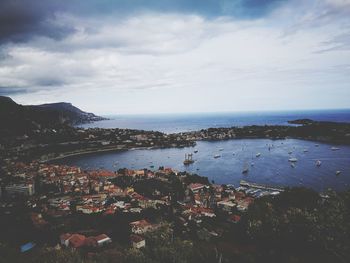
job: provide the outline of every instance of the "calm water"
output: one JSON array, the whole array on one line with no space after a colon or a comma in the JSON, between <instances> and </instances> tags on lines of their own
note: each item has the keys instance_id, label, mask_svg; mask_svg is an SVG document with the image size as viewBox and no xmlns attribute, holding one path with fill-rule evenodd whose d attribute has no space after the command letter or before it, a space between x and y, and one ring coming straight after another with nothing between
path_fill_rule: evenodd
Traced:
<instances>
[{"instance_id":1,"label":"calm water","mask_svg":"<svg viewBox=\"0 0 350 263\"><path fill-rule=\"evenodd\" d=\"M340 151L334 151L330 149L333 145L319 143L317 148L314 142L293 139L281 140L253 139L242 139L216 142L198 142L196 147L177 149L132 150L121 152L101 153L71 157L57 162L72 165L76 165L86 169L104 169L115 170L125 167L132 169L150 168L151 164L156 168L163 165L182 171L184 170L197 173L208 177L216 183L221 183L238 185L241 179L261 183L285 186L304 186L312 188L318 191L322 191L330 187L337 190L342 190L350 188L350 146L338 146ZM198 149L198 153L194 154L195 163L189 166L183 166L184 155L193 151ZM292 157L299 159L294 169L287 160ZM246 175L242 175L243 168L247 165L250 172ZM316 160L322 160L321 168L315 165ZM343 171L338 177L334 174L338 170ZM220 158L212 158L216 154L221 154ZM261 153L260 158L256 157L257 152ZM269 152L268 145L273 146ZM289 155L290 150L294 153Z\"/></svg>"},{"instance_id":2,"label":"calm water","mask_svg":"<svg viewBox=\"0 0 350 263\"><path fill-rule=\"evenodd\" d=\"M82 127L119 128L126 128L148 130L155 130L168 133L188 131L198 130L213 127L226 127L252 125L288 125L287 121L296 119L307 118L320 121L350 122L350 110L316 110L311 111L295 111L273 112L260 112L238 113L218 113L196 114L181 114L159 115L129 115L107 116L110 120L103 121L82 125Z\"/></svg>"}]
</instances>

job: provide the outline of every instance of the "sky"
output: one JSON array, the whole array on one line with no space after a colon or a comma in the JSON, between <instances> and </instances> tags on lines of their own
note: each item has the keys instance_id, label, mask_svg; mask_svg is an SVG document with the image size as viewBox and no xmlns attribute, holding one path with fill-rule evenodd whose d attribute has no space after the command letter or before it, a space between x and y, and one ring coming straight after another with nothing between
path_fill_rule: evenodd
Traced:
<instances>
[{"instance_id":1,"label":"sky","mask_svg":"<svg viewBox=\"0 0 350 263\"><path fill-rule=\"evenodd\" d=\"M86 111L100 114L128 114L284 110L350 108L350 0L140 0L0 0L0 95L9 96L20 104L37 104L66 101Z\"/></svg>"}]
</instances>

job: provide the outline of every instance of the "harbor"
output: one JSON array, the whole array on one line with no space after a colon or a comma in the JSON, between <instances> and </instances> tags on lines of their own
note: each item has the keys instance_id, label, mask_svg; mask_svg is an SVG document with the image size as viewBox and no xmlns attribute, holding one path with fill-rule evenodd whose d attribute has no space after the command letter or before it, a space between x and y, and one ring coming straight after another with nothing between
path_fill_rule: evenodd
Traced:
<instances>
[{"instance_id":1,"label":"harbor","mask_svg":"<svg viewBox=\"0 0 350 263\"><path fill-rule=\"evenodd\" d=\"M60 163L79 166L85 169L107 169L115 171L122 168L139 169L146 167L156 170L159 166L172 167L180 171L186 171L203 175L218 184L232 184L239 187L241 180L267 185L275 185L281 187L306 186L322 192L330 188L337 190L346 189L350 184L350 146L335 146L328 144L293 139L279 140L257 139L237 139L233 140L212 142L200 141L193 147L158 149L137 149L132 151L114 152L90 154L82 156L76 156L56 161ZM289 162L290 158L296 158L297 162ZM331 147L336 147L340 150L333 151Z\"/></svg>"}]
</instances>

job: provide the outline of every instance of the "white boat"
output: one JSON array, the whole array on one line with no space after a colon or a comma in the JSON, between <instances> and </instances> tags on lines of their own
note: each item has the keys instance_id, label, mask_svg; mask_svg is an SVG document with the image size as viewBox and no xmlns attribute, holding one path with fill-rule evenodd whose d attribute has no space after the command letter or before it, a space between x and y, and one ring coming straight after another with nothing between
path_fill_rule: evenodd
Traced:
<instances>
[{"instance_id":1,"label":"white boat","mask_svg":"<svg viewBox=\"0 0 350 263\"><path fill-rule=\"evenodd\" d=\"M235 153L232 154L235 155Z\"/></svg>"},{"instance_id":2,"label":"white boat","mask_svg":"<svg viewBox=\"0 0 350 263\"><path fill-rule=\"evenodd\" d=\"M319 147L319 144L315 144L315 147Z\"/></svg>"},{"instance_id":3,"label":"white boat","mask_svg":"<svg viewBox=\"0 0 350 263\"><path fill-rule=\"evenodd\" d=\"M221 148L220 147L219 151L223 151L225 149Z\"/></svg>"},{"instance_id":4,"label":"white boat","mask_svg":"<svg viewBox=\"0 0 350 263\"><path fill-rule=\"evenodd\" d=\"M198 153L198 150L194 150L194 153Z\"/></svg>"},{"instance_id":5,"label":"white boat","mask_svg":"<svg viewBox=\"0 0 350 263\"><path fill-rule=\"evenodd\" d=\"M340 148L335 147L331 147L331 150L334 151L340 150Z\"/></svg>"},{"instance_id":6,"label":"white boat","mask_svg":"<svg viewBox=\"0 0 350 263\"><path fill-rule=\"evenodd\" d=\"M297 166L293 163L291 163L291 167L294 168Z\"/></svg>"},{"instance_id":7,"label":"white boat","mask_svg":"<svg viewBox=\"0 0 350 263\"><path fill-rule=\"evenodd\" d=\"M298 161L298 159L296 158L291 158L287 161L294 163Z\"/></svg>"},{"instance_id":8,"label":"white boat","mask_svg":"<svg viewBox=\"0 0 350 263\"><path fill-rule=\"evenodd\" d=\"M254 166L255 165L253 161L251 164L251 166Z\"/></svg>"},{"instance_id":9,"label":"white boat","mask_svg":"<svg viewBox=\"0 0 350 263\"><path fill-rule=\"evenodd\" d=\"M294 152L291 151L289 151L288 154L290 155Z\"/></svg>"},{"instance_id":10,"label":"white boat","mask_svg":"<svg viewBox=\"0 0 350 263\"><path fill-rule=\"evenodd\" d=\"M217 154L213 156L215 157L213 158L220 158L222 156L218 154Z\"/></svg>"},{"instance_id":11,"label":"white boat","mask_svg":"<svg viewBox=\"0 0 350 263\"><path fill-rule=\"evenodd\" d=\"M304 149L303 151L304 153L308 152L308 149Z\"/></svg>"},{"instance_id":12,"label":"white boat","mask_svg":"<svg viewBox=\"0 0 350 263\"><path fill-rule=\"evenodd\" d=\"M318 160L316 162L316 166L319 167L320 167L322 163L320 162L322 161Z\"/></svg>"},{"instance_id":13,"label":"white boat","mask_svg":"<svg viewBox=\"0 0 350 263\"><path fill-rule=\"evenodd\" d=\"M260 157L261 155L261 153L257 153L256 156L256 157Z\"/></svg>"},{"instance_id":14,"label":"white boat","mask_svg":"<svg viewBox=\"0 0 350 263\"><path fill-rule=\"evenodd\" d=\"M341 174L341 171L336 171L336 174L337 176Z\"/></svg>"}]
</instances>

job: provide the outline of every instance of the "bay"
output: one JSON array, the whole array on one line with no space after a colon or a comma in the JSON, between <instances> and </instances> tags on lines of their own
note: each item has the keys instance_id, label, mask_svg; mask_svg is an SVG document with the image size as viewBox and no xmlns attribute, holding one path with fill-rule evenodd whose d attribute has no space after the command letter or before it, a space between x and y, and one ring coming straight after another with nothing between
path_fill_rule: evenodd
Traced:
<instances>
[{"instance_id":1,"label":"bay","mask_svg":"<svg viewBox=\"0 0 350 263\"><path fill-rule=\"evenodd\" d=\"M240 180L245 180L260 183L279 186L305 186L321 192L331 188L335 190L344 190L350 187L350 146L335 146L341 148L336 151L330 150L334 145L309 141L293 139L278 140L260 139L236 139L234 140L211 142L199 141L195 147L158 149L138 149L119 152L109 152L76 156L55 161L58 163L79 166L86 170L95 169L101 169L116 170L120 168L139 169L147 168L156 169L160 166L170 167L182 171L192 172L205 176L219 184L232 184L238 187ZM183 163L185 153L193 153L194 163L186 167ZM288 160L290 158L297 158L294 169ZM241 172L246 166L250 169L246 175ZM320 167L316 166L317 159L323 163ZM221 158L213 158L217 153ZM336 171L341 171L340 175L336 176ZM260 157L256 157L257 153L261 153ZM195 149L199 152L194 153Z\"/></svg>"}]
</instances>

